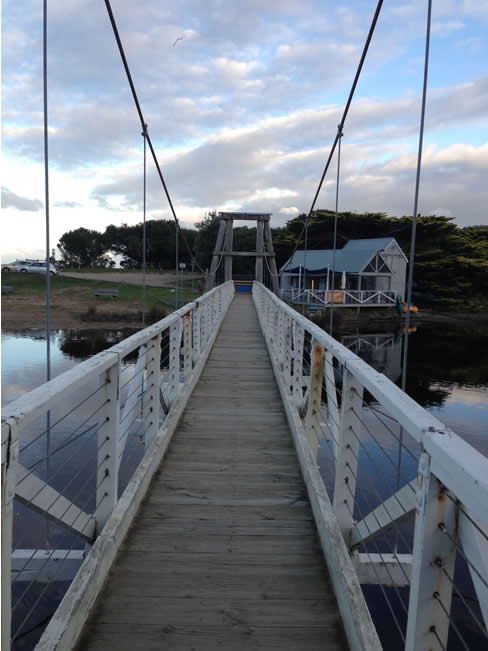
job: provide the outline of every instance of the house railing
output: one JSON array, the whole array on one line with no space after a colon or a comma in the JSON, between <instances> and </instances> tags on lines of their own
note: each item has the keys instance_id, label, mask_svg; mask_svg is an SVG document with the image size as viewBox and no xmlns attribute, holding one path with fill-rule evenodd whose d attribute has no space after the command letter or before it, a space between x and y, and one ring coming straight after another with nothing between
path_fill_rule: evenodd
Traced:
<instances>
[{"instance_id":1,"label":"house railing","mask_svg":"<svg viewBox=\"0 0 488 651\"><path fill-rule=\"evenodd\" d=\"M449 429L384 376L256 281L253 286L253 297L291 428L338 602L351 648L377 648L370 631L365 633L361 642L353 625L362 604L350 605L358 591L350 574L351 562L361 583L376 585L380 593L373 601L383 598L390 612L391 628L397 631L398 641L388 647L419 651L447 649L448 633L457 648L482 648L488 641L488 459Z\"/></svg>"},{"instance_id":2,"label":"house railing","mask_svg":"<svg viewBox=\"0 0 488 651\"><path fill-rule=\"evenodd\" d=\"M296 303L327 306L332 304L337 305L357 306L366 305L396 305L398 299L398 295L396 291L388 290L347 290L343 289L339 290L323 290L301 289L281 289L281 299Z\"/></svg>"},{"instance_id":3,"label":"house railing","mask_svg":"<svg viewBox=\"0 0 488 651\"><path fill-rule=\"evenodd\" d=\"M234 293L233 282L228 282L215 288L162 320L87 360L3 408L1 450L2 504L2 649L7 649L35 626L36 608L49 597L60 599L48 594L52 582L71 580L77 572L89 548L96 542L104 549L103 567L113 558L123 528L143 495L142 486L150 479L161 459L186 399L195 385ZM30 527L21 516L25 505L42 517L36 527ZM95 568L93 584L104 574Z\"/></svg>"}]
</instances>

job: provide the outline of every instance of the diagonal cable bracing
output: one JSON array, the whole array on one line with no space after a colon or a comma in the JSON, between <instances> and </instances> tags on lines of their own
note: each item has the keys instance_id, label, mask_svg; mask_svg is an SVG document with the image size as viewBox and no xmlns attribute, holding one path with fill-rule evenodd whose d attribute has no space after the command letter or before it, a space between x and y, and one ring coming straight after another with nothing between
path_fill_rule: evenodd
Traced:
<instances>
[{"instance_id":1,"label":"diagonal cable bracing","mask_svg":"<svg viewBox=\"0 0 488 651\"><path fill-rule=\"evenodd\" d=\"M143 114L127 61L114 16L109 0L105 0L106 7L122 61L131 90L141 124L141 128L145 134L145 139L148 145L161 182L172 214L175 221L176 227L180 232L190 255L192 261L202 273L205 273L196 260L184 234L181 228L164 178L153 146Z\"/></svg>"}]
</instances>

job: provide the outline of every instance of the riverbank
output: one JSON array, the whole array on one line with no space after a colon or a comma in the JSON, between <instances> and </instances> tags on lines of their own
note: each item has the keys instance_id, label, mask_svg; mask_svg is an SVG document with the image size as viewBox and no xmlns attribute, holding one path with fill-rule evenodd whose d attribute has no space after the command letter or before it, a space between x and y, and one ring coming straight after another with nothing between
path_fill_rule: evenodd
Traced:
<instances>
[{"instance_id":1,"label":"riverbank","mask_svg":"<svg viewBox=\"0 0 488 651\"><path fill-rule=\"evenodd\" d=\"M142 320L141 312L142 300L141 273L126 273L108 272L90 274L78 273L60 274L51 279L51 325L52 329L63 328L105 328L140 327ZM2 295L1 311L2 329L44 329L46 320L45 279L41 274L30 274L13 273L2 275L2 285L12 286L12 294ZM146 287L146 324L159 320L175 309L176 295L175 287L169 286L174 279L174 274L159 274L151 273L151 285ZM196 291L192 292L191 280L184 275L178 293L178 302L180 306L198 296L197 282L194 283ZM95 298L95 289L106 288L119 290L117 298Z\"/></svg>"}]
</instances>

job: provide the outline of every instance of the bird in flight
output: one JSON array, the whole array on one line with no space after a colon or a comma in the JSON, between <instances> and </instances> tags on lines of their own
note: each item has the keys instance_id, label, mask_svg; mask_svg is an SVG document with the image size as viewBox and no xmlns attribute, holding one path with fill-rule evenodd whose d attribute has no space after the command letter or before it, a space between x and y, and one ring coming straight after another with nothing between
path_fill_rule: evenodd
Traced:
<instances>
[{"instance_id":1,"label":"bird in flight","mask_svg":"<svg viewBox=\"0 0 488 651\"><path fill-rule=\"evenodd\" d=\"M174 48L179 40L183 40L184 37L180 36L178 36L175 40L173 44L173 46Z\"/></svg>"}]
</instances>

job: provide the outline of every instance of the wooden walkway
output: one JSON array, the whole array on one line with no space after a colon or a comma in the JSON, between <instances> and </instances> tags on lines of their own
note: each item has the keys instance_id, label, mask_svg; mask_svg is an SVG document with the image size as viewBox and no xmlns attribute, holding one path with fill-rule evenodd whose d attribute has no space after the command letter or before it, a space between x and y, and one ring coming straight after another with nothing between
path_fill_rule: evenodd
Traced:
<instances>
[{"instance_id":1,"label":"wooden walkway","mask_svg":"<svg viewBox=\"0 0 488 651\"><path fill-rule=\"evenodd\" d=\"M187 651L276 649L301 651L346 648L338 608L331 588L285 415L250 295L237 295L229 310L208 361L146 499L128 535L79 645L80 649L129 651L134 649Z\"/></svg>"}]
</instances>

